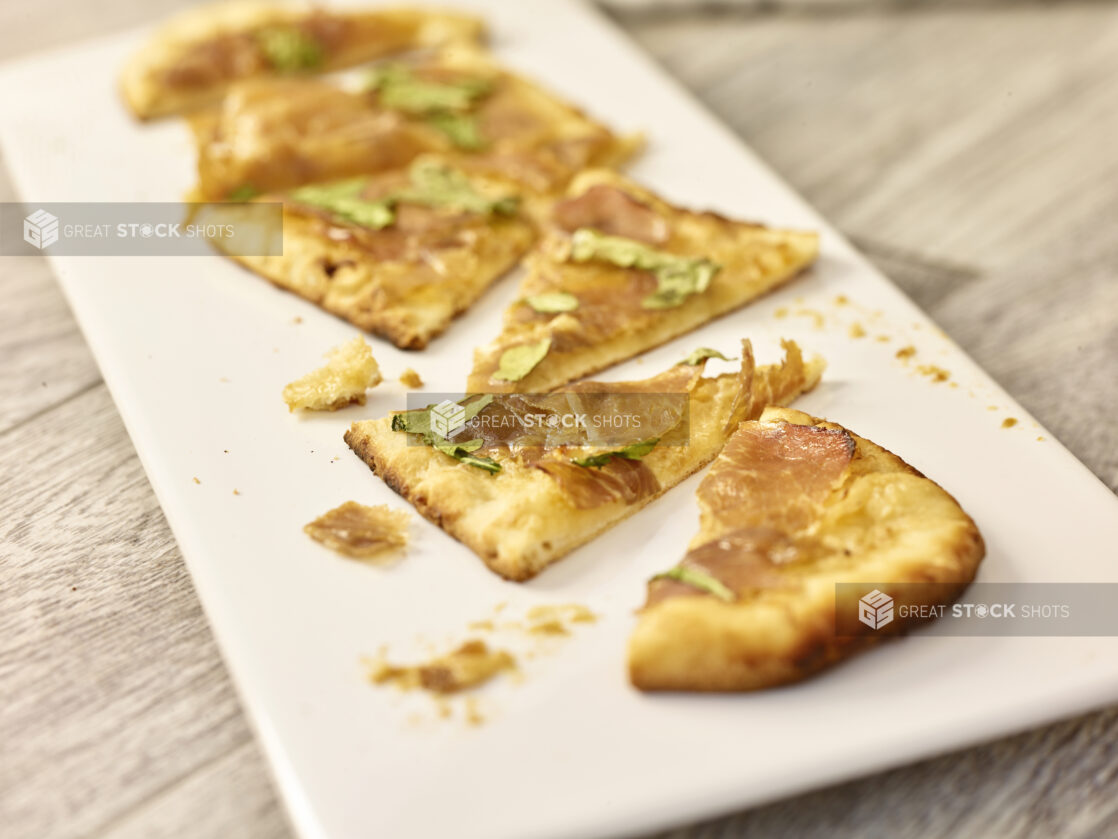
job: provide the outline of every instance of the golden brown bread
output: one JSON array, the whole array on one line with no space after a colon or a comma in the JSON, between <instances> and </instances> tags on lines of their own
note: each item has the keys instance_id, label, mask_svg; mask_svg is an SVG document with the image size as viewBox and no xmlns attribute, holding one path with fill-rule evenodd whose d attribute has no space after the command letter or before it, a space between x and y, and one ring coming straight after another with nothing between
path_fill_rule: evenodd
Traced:
<instances>
[{"instance_id":1,"label":"golden brown bread","mask_svg":"<svg viewBox=\"0 0 1118 839\"><path fill-rule=\"evenodd\" d=\"M701 526L677 572L649 582L649 597L628 644L629 675L634 686L646 690L735 691L758 689L800 680L916 623L898 611L891 625L875 630L854 620L843 620L843 635L836 634L836 583L865 583L889 595L903 585L906 604L949 604L971 583L985 550L978 528L949 494L890 452L838 426L794 410L769 407L756 422L744 422L699 488ZM688 582L679 578L696 572L703 575Z\"/></svg>"},{"instance_id":2,"label":"golden brown bread","mask_svg":"<svg viewBox=\"0 0 1118 839\"><path fill-rule=\"evenodd\" d=\"M121 92L129 109L139 118L145 119L186 112L220 100L231 84L241 80L294 73L331 72L405 50L480 39L484 28L476 18L454 14L395 9L355 12L329 12L308 3L231 2L210 4L181 13L162 27L129 61L121 75ZM292 66L275 63L290 54Z\"/></svg>"},{"instance_id":3,"label":"golden brown bread","mask_svg":"<svg viewBox=\"0 0 1118 839\"><path fill-rule=\"evenodd\" d=\"M550 390L644 352L741 306L784 283L809 266L817 256L818 240L815 233L771 229L755 224L732 221L712 213L693 212L674 207L616 172L602 169L583 172L569 186L568 200L558 205L539 245L527 259L528 274L522 283L520 299L507 310L501 333L489 344L475 351L474 367L467 386L470 391L535 392ZM677 306L647 309L645 301L658 285L651 272L626 268L600 260L577 262L572 259L572 231L583 228L624 237L679 257L710 260L721 266L705 290L690 295ZM548 353L526 376L514 382L495 378L502 355L510 349L549 341ZM561 311L536 311L528 301L535 295L567 294L577 308Z\"/></svg>"},{"instance_id":4,"label":"golden brown bread","mask_svg":"<svg viewBox=\"0 0 1118 839\"><path fill-rule=\"evenodd\" d=\"M635 384L639 392L689 392L690 422L688 445L655 447L638 462L619 464L614 476L623 481L632 479L639 466L641 483L624 487L592 483L613 480L608 469L597 470L569 465L569 452L553 451L538 459L519 457L507 450L479 450L501 464L500 473L491 474L410 439L407 434L392 430L392 416L353 424L344 437L348 445L394 490L414 505L420 513L473 550L495 572L511 580L525 580L636 511L711 461L726 442L728 420L737 411L748 411L752 400L741 400L742 388L772 402L785 403L816 386L824 364L820 358L803 363L798 347L788 342L785 363L753 369L751 351L746 341L742 373L701 378L701 366L687 370L679 366L641 383L581 383L583 391L613 392Z\"/></svg>"}]
</instances>

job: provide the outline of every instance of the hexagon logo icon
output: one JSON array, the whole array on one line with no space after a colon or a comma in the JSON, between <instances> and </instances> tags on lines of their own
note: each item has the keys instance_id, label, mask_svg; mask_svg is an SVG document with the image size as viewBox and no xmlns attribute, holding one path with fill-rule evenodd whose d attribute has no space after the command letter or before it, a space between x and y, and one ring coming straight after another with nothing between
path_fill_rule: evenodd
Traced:
<instances>
[{"instance_id":1,"label":"hexagon logo icon","mask_svg":"<svg viewBox=\"0 0 1118 839\"><path fill-rule=\"evenodd\" d=\"M873 629L879 629L893 621L894 617L894 602L893 598L879 590L875 589L859 600L859 621Z\"/></svg>"},{"instance_id":2,"label":"hexagon logo icon","mask_svg":"<svg viewBox=\"0 0 1118 839\"><path fill-rule=\"evenodd\" d=\"M466 423L466 411L465 407L449 400L445 400L430 409L430 427L432 431L445 438L451 437L463 428Z\"/></svg>"},{"instance_id":3,"label":"hexagon logo icon","mask_svg":"<svg viewBox=\"0 0 1118 839\"><path fill-rule=\"evenodd\" d=\"M40 209L24 218L23 231L23 237L24 241L39 249L44 249L58 240L59 236L58 228L59 224L58 218L45 210Z\"/></svg>"}]
</instances>

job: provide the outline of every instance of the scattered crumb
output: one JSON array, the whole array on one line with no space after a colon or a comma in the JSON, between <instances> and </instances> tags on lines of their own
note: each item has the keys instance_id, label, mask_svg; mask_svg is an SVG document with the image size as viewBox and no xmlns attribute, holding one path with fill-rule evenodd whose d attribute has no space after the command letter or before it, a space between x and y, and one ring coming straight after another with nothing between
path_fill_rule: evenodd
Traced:
<instances>
[{"instance_id":1,"label":"scattered crumb","mask_svg":"<svg viewBox=\"0 0 1118 839\"><path fill-rule=\"evenodd\" d=\"M412 368L407 368L399 377L400 383L409 388L420 388L424 385L423 381L417 372Z\"/></svg>"},{"instance_id":2,"label":"scattered crumb","mask_svg":"<svg viewBox=\"0 0 1118 839\"><path fill-rule=\"evenodd\" d=\"M1036 441L1040 442L1045 441L1046 438L1043 436L1038 436L1036 439Z\"/></svg>"},{"instance_id":3,"label":"scattered crumb","mask_svg":"<svg viewBox=\"0 0 1118 839\"><path fill-rule=\"evenodd\" d=\"M201 482L198 477L193 477L192 479L195 484L199 485L202 483Z\"/></svg>"},{"instance_id":4,"label":"scattered crumb","mask_svg":"<svg viewBox=\"0 0 1118 839\"><path fill-rule=\"evenodd\" d=\"M834 299L834 303L837 305L847 305L850 301L845 295L841 294Z\"/></svg>"},{"instance_id":5,"label":"scattered crumb","mask_svg":"<svg viewBox=\"0 0 1118 839\"><path fill-rule=\"evenodd\" d=\"M825 322L824 316L819 311L803 308L796 310L795 314L798 316L810 317L813 321L813 326L815 329L820 330L824 328Z\"/></svg>"},{"instance_id":6,"label":"scattered crumb","mask_svg":"<svg viewBox=\"0 0 1118 839\"><path fill-rule=\"evenodd\" d=\"M475 631L494 631L494 626L493 621L487 619L483 620L475 621L468 624L468 628Z\"/></svg>"},{"instance_id":7,"label":"scattered crumb","mask_svg":"<svg viewBox=\"0 0 1118 839\"><path fill-rule=\"evenodd\" d=\"M370 347L363 338L357 337L352 340L330 350L326 356L328 360L326 365L287 385L283 391L283 398L292 412L299 409L317 411L334 411L352 404L365 404L366 390L379 384L383 379Z\"/></svg>"},{"instance_id":8,"label":"scattered crumb","mask_svg":"<svg viewBox=\"0 0 1118 839\"><path fill-rule=\"evenodd\" d=\"M910 344L896 351L895 358L905 361L911 358L916 354L916 348Z\"/></svg>"},{"instance_id":9,"label":"scattered crumb","mask_svg":"<svg viewBox=\"0 0 1118 839\"><path fill-rule=\"evenodd\" d=\"M391 509L384 505L366 506L350 500L330 511L303 527L308 536L343 555L360 559L368 559L387 551L405 547L407 543L407 526L410 516L407 512Z\"/></svg>"},{"instance_id":10,"label":"scattered crumb","mask_svg":"<svg viewBox=\"0 0 1118 839\"><path fill-rule=\"evenodd\" d=\"M854 339L859 339L866 336L866 331L860 323L856 322L849 327L849 336Z\"/></svg>"},{"instance_id":11,"label":"scattered crumb","mask_svg":"<svg viewBox=\"0 0 1118 839\"><path fill-rule=\"evenodd\" d=\"M940 383L948 380L951 377L949 371L935 365L921 365L916 369L920 374L929 376L934 383Z\"/></svg>"},{"instance_id":12,"label":"scattered crumb","mask_svg":"<svg viewBox=\"0 0 1118 839\"><path fill-rule=\"evenodd\" d=\"M224 383L229 383L232 381L227 377L223 377L225 376L219 378L219 382Z\"/></svg>"},{"instance_id":13,"label":"scattered crumb","mask_svg":"<svg viewBox=\"0 0 1118 839\"><path fill-rule=\"evenodd\" d=\"M484 684L503 671L516 669L515 659L508 653L502 650L491 650L485 642L480 640L468 640L451 652L422 664L407 666L396 666L383 661L372 663L369 673L369 680L375 684L392 683L405 690L417 688L440 694L449 694L477 687Z\"/></svg>"},{"instance_id":14,"label":"scattered crumb","mask_svg":"<svg viewBox=\"0 0 1118 839\"><path fill-rule=\"evenodd\" d=\"M229 450L227 449L223 450L223 452L227 454L228 452L229 454Z\"/></svg>"},{"instance_id":15,"label":"scattered crumb","mask_svg":"<svg viewBox=\"0 0 1118 839\"><path fill-rule=\"evenodd\" d=\"M477 726L485 723L485 718L481 713L476 698L470 697L466 699L465 708L465 719L468 724L472 726Z\"/></svg>"},{"instance_id":16,"label":"scattered crumb","mask_svg":"<svg viewBox=\"0 0 1118 839\"><path fill-rule=\"evenodd\" d=\"M339 456L334 456L331 460L330 462L335 462L339 460L340 459Z\"/></svg>"},{"instance_id":17,"label":"scattered crumb","mask_svg":"<svg viewBox=\"0 0 1118 839\"><path fill-rule=\"evenodd\" d=\"M884 343L891 341L891 336L883 334L876 336L875 340L879 342Z\"/></svg>"},{"instance_id":18,"label":"scattered crumb","mask_svg":"<svg viewBox=\"0 0 1118 839\"><path fill-rule=\"evenodd\" d=\"M1018 420L1013 417L1007 417L1002 421L1001 427L1006 429L1011 428L1018 424Z\"/></svg>"},{"instance_id":19,"label":"scattered crumb","mask_svg":"<svg viewBox=\"0 0 1118 839\"><path fill-rule=\"evenodd\" d=\"M292 323L296 325L304 323L303 322L303 318L300 316L295 316L292 321Z\"/></svg>"},{"instance_id":20,"label":"scattered crumb","mask_svg":"<svg viewBox=\"0 0 1118 839\"><path fill-rule=\"evenodd\" d=\"M957 382L955 381L951 381L950 383L949 381L949 386L954 389L957 389L959 386Z\"/></svg>"},{"instance_id":21,"label":"scattered crumb","mask_svg":"<svg viewBox=\"0 0 1118 839\"><path fill-rule=\"evenodd\" d=\"M241 495L241 494L238 489L234 488L232 492L233 496L237 496Z\"/></svg>"},{"instance_id":22,"label":"scattered crumb","mask_svg":"<svg viewBox=\"0 0 1118 839\"><path fill-rule=\"evenodd\" d=\"M994 411L998 410L998 406L994 405L990 405L986 407L988 411Z\"/></svg>"},{"instance_id":23,"label":"scattered crumb","mask_svg":"<svg viewBox=\"0 0 1118 839\"><path fill-rule=\"evenodd\" d=\"M777 319L782 319L787 317L789 313L788 309L785 307L781 307L775 310L774 315Z\"/></svg>"},{"instance_id":24,"label":"scattered crumb","mask_svg":"<svg viewBox=\"0 0 1118 839\"><path fill-rule=\"evenodd\" d=\"M77 587L76 586L72 586L71 590L73 591L77 591ZM1040 439L1042 439L1041 437Z\"/></svg>"}]
</instances>

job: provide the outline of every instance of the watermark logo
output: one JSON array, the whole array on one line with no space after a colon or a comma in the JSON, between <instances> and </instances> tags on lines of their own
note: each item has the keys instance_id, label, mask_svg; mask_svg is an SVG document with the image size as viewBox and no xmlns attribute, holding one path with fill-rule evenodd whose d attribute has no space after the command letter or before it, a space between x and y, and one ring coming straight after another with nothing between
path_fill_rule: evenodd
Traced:
<instances>
[{"instance_id":1,"label":"watermark logo","mask_svg":"<svg viewBox=\"0 0 1118 839\"><path fill-rule=\"evenodd\" d=\"M41 250L58 241L59 237L59 218L43 209L40 209L25 217L23 223L23 238L25 242Z\"/></svg>"},{"instance_id":2,"label":"watermark logo","mask_svg":"<svg viewBox=\"0 0 1118 839\"><path fill-rule=\"evenodd\" d=\"M876 588L859 600L858 613L859 621L872 629L879 629L894 621L894 599Z\"/></svg>"},{"instance_id":3,"label":"watermark logo","mask_svg":"<svg viewBox=\"0 0 1118 839\"><path fill-rule=\"evenodd\" d=\"M430 408L430 429L444 438L449 438L463 429L467 423L466 407L447 399Z\"/></svg>"}]
</instances>

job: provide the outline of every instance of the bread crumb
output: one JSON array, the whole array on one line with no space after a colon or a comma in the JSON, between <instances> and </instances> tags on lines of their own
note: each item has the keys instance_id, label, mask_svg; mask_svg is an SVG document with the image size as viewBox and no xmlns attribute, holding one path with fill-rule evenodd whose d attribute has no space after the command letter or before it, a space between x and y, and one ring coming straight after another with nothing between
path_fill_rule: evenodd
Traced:
<instances>
[{"instance_id":1,"label":"bread crumb","mask_svg":"<svg viewBox=\"0 0 1118 839\"><path fill-rule=\"evenodd\" d=\"M420 376L414 369L409 367L400 375L399 379L400 383L409 388L419 388L423 387L424 383Z\"/></svg>"},{"instance_id":2,"label":"bread crumb","mask_svg":"<svg viewBox=\"0 0 1118 839\"><path fill-rule=\"evenodd\" d=\"M304 323L303 322L303 318L300 316L295 316L292 321L292 323L296 325Z\"/></svg>"},{"instance_id":3,"label":"bread crumb","mask_svg":"<svg viewBox=\"0 0 1118 839\"><path fill-rule=\"evenodd\" d=\"M1045 441L1046 438L1043 436L1038 436L1036 439L1036 441L1040 442Z\"/></svg>"},{"instance_id":4,"label":"bread crumb","mask_svg":"<svg viewBox=\"0 0 1118 839\"><path fill-rule=\"evenodd\" d=\"M327 364L289 384L283 389L283 397L290 411L302 410L319 411L334 411L352 404L365 404L367 390L383 381L380 371L370 347L361 336L356 338L330 350L326 356Z\"/></svg>"},{"instance_id":5,"label":"bread crumb","mask_svg":"<svg viewBox=\"0 0 1118 839\"><path fill-rule=\"evenodd\" d=\"M421 689L440 694L448 694L474 688L486 683L503 671L515 670L516 662L512 655L502 650L491 650L483 640L467 640L453 651L421 664L404 666L394 665L384 661L372 662L368 676L373 684L394 684L403 689Z\"/></svg>"},{"instance_id":6,"label":"bread crumb","mask_svg":"<svg viewBox=\"0 0 1118 839\"><path fill-rule=\"evenodd\" d=\"M891 336L883 334L876 336L875 340L878 342L885 343L891 341Z\"/></svg>"},{"instance_id":7,"label":"bread crumb","mask_svg":"<svg viewBox=\"0 0 1118 839\"><path fill-rule=\"evenodd\" d=\"M1018 422L1017 418L1011 417L1007 417L1002 421L1001 427L1006 429L1014 427Z\"/></svg>"},{"instance_id":8,"label":"bread crumb","mask_svg":"<svg viewBox=\"0 0 1118 839\"><path fill-rule=\"evenodd\" d=\"M198 477L193 477L192 481L196 484L200 486L201 482Z\"/></svg>"},{"instance_id":9,"label":"bread crumb","mask_svg":"<svg viewBox=\"0 0 1118 839\"><path fill-rule=\"evenodd\" d=\"M895 357L905 362L916 354L916 348L910 344L896 351Z\"/></svg>"},{"instance_id":10,"label":"bread crumb","mask_svg":"<svg viewBox=\"0 0 1118 839\"><path fill-rule=\"evenodd\" d=\"M824 316L820 312L811 309L801 308L794 313L798 316L810 317L813 321L813 325L814 329L819 330L823 329L825 322Z\"/></svg>"},{"instance_id":11,"label":"bread crumb","mask_svg":"<svg viewBox=\"0 0 1118 839\"><path fill-rule=\"evenodd\" d=\"M782 319L787 317L789 313L787 307L781 307L775 310L774 315L777 319Z\"/></svg>"},{"instance_id":12,"label":"bread crumb","mask_svg":"<svg viewBox=\"0 0 1118 839\"><path fill-rule=\"evenodd\" d=\"M866 336L867 333L860 323L856 322L849 327L849 336L854 339L860 339Z\"/></svg>"},{"instance_id":13,"label":"bread crumb","mask_svg":"<svg viewBox=\"0 0 1118 839\"><path fill-rule=\"evenodd\" d=\"M934 383L940 383L948 380L950 376L949 371L935 365L923 365L917 368L920 374L930 376Z\"/></svg>"},{"instance_id":14,"label":"bread crumb","mask_svg":"<svg viewBox=\"0 0 1118 839\"><path fill-rule=\"evenodd\" d=\"M845 295L841 294L836 297L834 301L836 305L847 305L850 301Z\"/></svg>"},{"instance_id":15,"label":"bread crumb","mask_svg":"<svg viewBox=\"0 0 1118 839\"><path fill-rule=\"evenodd\" d=\"M304 526L304 532L316 541L343 555L359 559L368 559L389 551L405 547L407 543L407 526L410 516L407 512L391 509L385 505L365 506L353 501L348 501Z\"/></svg>"},{"instance_id":16,"label":"bread crumb","mask_svg":"<svg viewBox=\"0 0 1118 839\"><path fill-rule=\"evenodd\" d=\"M233 496L238 496L241 494L238 489L234 488L232 492Z\"/></svg>"}]
</instances>

